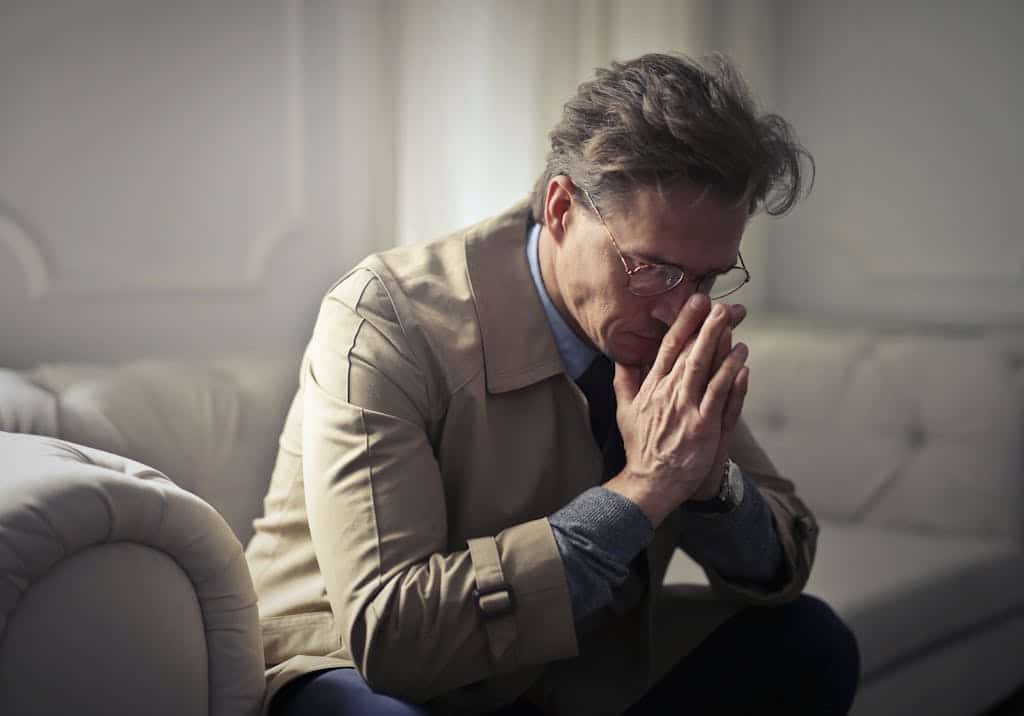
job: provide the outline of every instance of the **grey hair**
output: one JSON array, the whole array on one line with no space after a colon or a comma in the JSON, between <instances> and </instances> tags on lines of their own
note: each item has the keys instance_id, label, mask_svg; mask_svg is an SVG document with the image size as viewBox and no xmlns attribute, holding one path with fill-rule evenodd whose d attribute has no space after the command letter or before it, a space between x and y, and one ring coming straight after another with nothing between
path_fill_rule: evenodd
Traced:
<instances>
[{"instance_id":1,"label":"grey hair","mask_svg":"<svg viewBox=\"0 0 1024 716\"><path fill-rule=\"evenodd\" d=\"M725 55L715 54L697 61L683 55L651 54L596 70L595 78L579 85L575 96L564 105L562 118L550 133L551 146L544 171L532 190L531 207L535 220L543 221L547 185L554 176L568 175L577 186L615 206L627 199L639 187L665 188L686 181L746 209L751 216L762 209L772 216L787 213L814 183L814 160L807 150L800 144L790 123L775 113L759 114L748 87L736 67Z\"/></svg>"}]
</instances>

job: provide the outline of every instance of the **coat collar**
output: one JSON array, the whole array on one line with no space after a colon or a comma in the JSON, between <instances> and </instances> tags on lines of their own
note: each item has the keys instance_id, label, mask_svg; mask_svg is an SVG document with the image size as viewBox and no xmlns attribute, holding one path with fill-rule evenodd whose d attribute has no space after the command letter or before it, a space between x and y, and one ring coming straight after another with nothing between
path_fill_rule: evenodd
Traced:
<instances>
[{"instance_id":1,"label":"coat collar","mask_svg":"<svg viewBox=\"0 0 1024 716\"><path fill-rule=\"evenodd\" d=\"M474 298L483 348L486 380L489 393L500 393L519 389L565 371L530 272L526 252L527 231L531 220L528 202L523 201L504 213L470 229L464 238L468 274Z\"/></svg>"}]
</instances>

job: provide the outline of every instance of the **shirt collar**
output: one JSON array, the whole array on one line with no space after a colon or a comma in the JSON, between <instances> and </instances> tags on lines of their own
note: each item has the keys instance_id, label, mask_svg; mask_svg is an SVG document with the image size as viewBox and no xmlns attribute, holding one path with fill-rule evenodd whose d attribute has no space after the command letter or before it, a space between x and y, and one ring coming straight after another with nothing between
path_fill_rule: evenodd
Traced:
<instances>
[{"instance_id":1,"label":"shirt collar","mask_svg":"<svg viewBox=\"0 0 1024 716\"><path fill-rule=\"evenodd\" d=\"M598 353L579 338L555 307L546 289L541 274L539 256L539 241L541 230L541 224L534 224L529 230L526 251L532 277L559 354L569 376L574 380L578 379L587 369Z\"/></svg>"}]
</instances>

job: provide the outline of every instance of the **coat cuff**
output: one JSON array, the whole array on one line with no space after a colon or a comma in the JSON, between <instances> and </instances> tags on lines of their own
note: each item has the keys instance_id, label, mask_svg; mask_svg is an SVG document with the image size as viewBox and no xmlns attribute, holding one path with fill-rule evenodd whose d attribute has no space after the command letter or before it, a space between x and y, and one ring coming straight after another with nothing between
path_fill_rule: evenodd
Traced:
<instances>
[{"instance_id":1,"label":"coat cuff","mask_svg":"<svg viewBox=\"0 0 1024 716\"><path fill-rule=\"evenodd\" d=\"M757 485L736 468L744 485L742 502L728 513L701 513L685 509L689 503L683 503L679 510L680 526L679 545L702 566L713 568L722 576L733 582L744 583L755 588L768 589L778 581L778 575L783 572L784 556L772 514L763 495Z\"/></svg>"},{"instance_id":2,"label":"coat cuff","mask_svg":"<svg viewBox=\"0 0 1024 716\"><path fill-rule=\"evenodd\" d=\"M704 568L710 584L723 598L746 605L769 606L784 604L795 600L802 592L808 581L816 550L818 525L810 510L791 492L780 494L762 485L760 489L771 512L774 526L784 554L784 561L778 577L772 584L759 586L725 578L713 568Z\"/></svg>"},{"instance_id":3,"label":"coat cuff","mask_svg":"<svg viewBox=\"0 0 1024 716\"><path fill-rule=\"evenodd\" d=\"M547 517L507 528L495 537L484 537L468 541L477 586L475 596L479 612L485 624L491 653L498 673L505 673L532 665L576 656L578 652L569 591L561 557Z\"/></svg>"}]
</instances>

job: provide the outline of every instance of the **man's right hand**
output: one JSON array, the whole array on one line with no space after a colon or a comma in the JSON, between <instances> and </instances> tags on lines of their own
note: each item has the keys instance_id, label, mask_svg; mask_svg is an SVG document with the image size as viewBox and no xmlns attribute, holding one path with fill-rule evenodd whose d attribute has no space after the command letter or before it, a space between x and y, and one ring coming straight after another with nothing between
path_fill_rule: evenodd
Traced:
<instances>
[{"instance_id":1,"label":"man's right hand","mask_svg":"<svg viewBox=\"0 0 1024 716\"><path fill-rule=\"evenodd\" d=\"M614 384L618 407L617 417L628 463L623 471L603 485L637 503L655 528L676 508L699 491L723 450L728 431L723 429L724 418L738 413L737 404L742 404L744 390L733 390L735 385L745 389L747 348L740 342L724 356L715 356L720 345L730 345L732 326L737 323L727 307L719 303L713 311L708 297L696 294L689 299L664 337L655 362L644 378L638 368L617 365Z\"/></svg>"}]
</instances>

